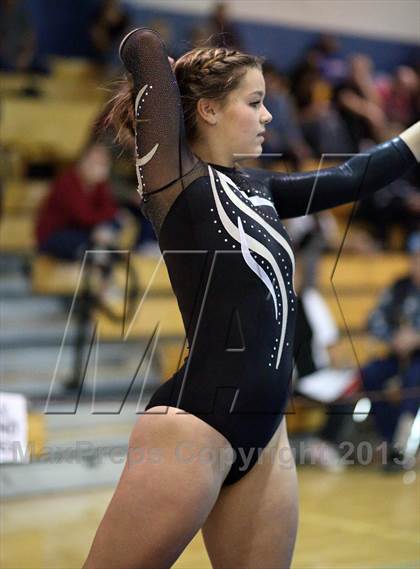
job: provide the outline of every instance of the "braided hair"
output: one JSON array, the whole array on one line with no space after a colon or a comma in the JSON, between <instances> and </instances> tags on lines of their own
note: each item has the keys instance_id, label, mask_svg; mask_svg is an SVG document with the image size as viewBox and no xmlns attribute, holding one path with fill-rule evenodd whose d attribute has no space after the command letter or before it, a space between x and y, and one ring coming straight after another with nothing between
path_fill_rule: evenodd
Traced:
<instances>
[{"instance_id":1,"label":"braided hair","mask_svg":"<svg viewBox=\"0 0 420 569\"><path fill-rule=\"evenodd\" d=\"M204 98L217 100L223 103L226 99L229 93L236 89L248 68L257 68L262 69L262 59L236 50L222 47L211 48L199 47L184 54L175 64L174 70L180 90L187 138L191 142L198 138L196 109L199 99Z\"/></svg>"},{"instance_id":2,"label":"braided hair","mask_svg":"<svg viewBox=\"0 0 420 569\"><path fill-rule=\"evenodd\" d=\"M248 69L255 68L262 70L263 59L236 50L223 47L197 47L186 53L177 60L174 66L174 72L179 87L183 109L187 140L191 143L198 138L197 118L197 103L202 98L217 100L223 104L230 92L236 89ZM110 101L105 120L105 126L113 126L116 131L116 139L120 142L132 142L134 135L134 108L135 94L131 77L126 77L119 82L117 92Z\"/></svg>"}]
</instances>

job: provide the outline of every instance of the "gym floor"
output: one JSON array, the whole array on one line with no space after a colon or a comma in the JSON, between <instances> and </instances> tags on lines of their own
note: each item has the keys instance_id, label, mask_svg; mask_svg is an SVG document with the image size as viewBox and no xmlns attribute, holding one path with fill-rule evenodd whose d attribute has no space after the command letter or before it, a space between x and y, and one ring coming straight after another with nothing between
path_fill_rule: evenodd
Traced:
<instances>
[{"instance_id":1,"label":"gym floor","mask_svg":"<svg viewBox=\"0 0 420 569\"><path fill-rule=\"evenodd\" d=\"M397 474L383 474L374 467L354 466L340 473L328 473L316 467L298 468L300 491L300 523L293 569L380 569L415 569L419 567L418 537L420 524L418 479L414 471ZM112 495L113 486L85 490L69 491L24 498L11 498L4 502L1 511L1 543L0 566L4 569L79 569L85 558L99 522ZM199 533L175 565L177 569L211 569L200 534Z\"/></svg>"}]
</instances>

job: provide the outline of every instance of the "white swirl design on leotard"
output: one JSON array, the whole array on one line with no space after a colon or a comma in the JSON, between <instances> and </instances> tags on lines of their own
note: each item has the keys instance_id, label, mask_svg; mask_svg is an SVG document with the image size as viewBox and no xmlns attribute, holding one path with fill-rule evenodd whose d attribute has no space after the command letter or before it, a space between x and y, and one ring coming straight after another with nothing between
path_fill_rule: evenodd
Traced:
<instances>
[{"instance_id":1,"label":"white swirl design on leotard","mask_svg":"<svg viewBox=\"0 0 420 569\"><path fill-rule=\"evenodd\" d=\"M245 192L240 189L234 181L220 171L216 170L220 178L223 178L226 182L230 184L241 193L242 197L253 205L256 206L266 206L270 207L276 211L273 202L265 198L258 196L248 196Z\"/></svg>"},{"instance_id":2,"label":"white swirl design on leotard","mask_svg":"<svg viewBox=\"0 0 420 569\"><path fill-rule=\"evenodd\" d=\"M281 320L279 316L276 320L280 320L279 324L281 328L279 346L275 368L279 368L284 343L288 317L288 309L286 289L280 269L274 257L268 248L263 245L260 241L245 233L246 240L249 250L256 253L265 259L271 268L275 275L279 286L283 309L283 316ZM240 232L234 223L230 219L226 213L222 204L216 188L215 180L213 172L210 166L208 168L211 185L218 215L223 226L227 233L236 241L242 244ZM251 217L259 216L250 210L254 215ZM267 284L263 281L265 286Z\"/></svg>"},{"instance_id":3,"label":"white swirl design on leotard","mask_svg":"<svg viewBox=\"0 0 420 569\"><path fill-rule=\"evenodd\" d=\"M143 96L148 87L148 84L145 84L140 90L137 95L135 101L135 108L136 118L141 107L140 103Z\"/></svg>"},{"instance_id":4,"label":"white swirl design on leotard","mask_svg":"<svg viewBox=\"0 0 420 569\"><path fill-rule=\"evenodd\" d=\"M238 190L240 190L234 181L224 174L216 170L222 187L229 198L236 206L262 226L267 233L268 233L284 248L290 259L292 267L292 278L291 282L294 289L294 284L293 277L295 270L295 261L293 252L289 244L283 236L266 222L260 215L248 206L236 196L229 186L231 186Z\"/></svg>"},{"instance_id":5,"label":"white swirl design on leotard","mask_svg":"<svg viewBox=\"0 0 420 569\"><path fill-rule=\"evenodd\" d=\"M265 198L263 198L259 196L255 196L249 197L245 195L247 194L242 194L244 198L251 202L254 206L267 206L272 208L275 210L274 204L269 200Z\"/></svg>"},{"instance_id":6,"label":"white swirl design on leotard","mask_svg":"<svg viewBox=\"0 0 420 569\"><path fill-rule=\"evenodd\" d=\"M277 320L278 317L278 312L276 296L272 283L269 277L262 267L259 265L251 255L247 242L247 236L243 228L243 224L239 215L237 219L240 237L241 249L242 254L246 262L253 272L263 281L270 293L273 299L275 314Z\"/></svg>"},{"instance_id":7,"label":"white swirl design on leotard","mask_svg":"<svg viewBox=\"0 0 420 569\"><path fill-rule=\"evenodd\" d=\"M150 151L146 153L143 157L139 156L139 149L137 143L137 136L136 139L136 172L138 184L137 190L141 198L143 195L143 189L145 184L143 182L143 174L142 176L141 168L145 165L152 159L156 152L159 146L159 143L156 143ZM143 95L146 96L148 95L148 91L149 85L145 84L140 90L137 95L135 101L135 116L137 120L139 117L139 113L141 109L141 102L144 102ZM136 123L136 132L138 127L137 122Z\"/></svg>"}]
</instances>

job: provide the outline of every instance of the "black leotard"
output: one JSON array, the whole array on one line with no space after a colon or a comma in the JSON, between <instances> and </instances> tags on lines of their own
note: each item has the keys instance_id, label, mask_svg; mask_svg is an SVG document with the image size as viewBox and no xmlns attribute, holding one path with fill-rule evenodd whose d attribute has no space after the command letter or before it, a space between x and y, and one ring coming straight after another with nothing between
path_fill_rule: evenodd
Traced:
<instances>
[{"instance_id":1,"label":"black leotard","mask_svg":"<svg viewBox=\"0 0 420 569\"><path fill-rule=\"evenodd\" d=\"M137 119L136 138L139 189L143 196L142 209L154 226L183 319L190 351L181 368L154 393L146 409L159 405L177 407L202 419L223 434L238 453L224 484L238 481L258 460L258 450L266 446L281 421L287 402L292 369L292 348L296 311L296 296L293 285L294 257L292 244L280 219L300 216L357 200L377 190L403 174L417 160L399 137L376 147L366 155L357 155L338 167L310 173L287 175L262 170L230 168L204 163L192 154L185 139L181 103L177 84L167 59L166 51L158 35L151 30L140 29L128 36L122 44L121 56L134 81L137 97L135 105ZM245 469L242 456L252 457Z\"/></svg>"}]
</instances>

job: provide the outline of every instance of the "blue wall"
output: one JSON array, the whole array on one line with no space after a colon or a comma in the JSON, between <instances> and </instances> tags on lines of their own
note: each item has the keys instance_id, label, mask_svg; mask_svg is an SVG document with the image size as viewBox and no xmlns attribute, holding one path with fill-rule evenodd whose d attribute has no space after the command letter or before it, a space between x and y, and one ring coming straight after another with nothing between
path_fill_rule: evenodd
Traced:
<instances>
[{"instance_id":1,"label":"blue wall","mask_svg":"<svg viewBox=\"0 0 420 569\"><path fill-rule=\"evenodd\" d=\"M91 49L88 35L89 23L99 0L26 0L33 15L39 38L39 50L41 55L52 54L75 56L91 56ZM311 31L284 26L239 22L238 28L247 50L252 53L263 55L277 64L279 68L285 71L289 70L298 62L306 48L316 40L319 34L318 30ZM399 64L413 64L420 61L420 50L418 45L364 38L337 34L341 41L343 55L361 51L371 55L378 70L389 71ZM177 56L190 48L187 39L190 31L195 25L204 23L205 19L196 15L189 15L130 6L128 8L134 25L148 25L150 21L156 18L168 19L173 29L174 40L171 50Z\"/></svg>"},{"instance_id":2,"label":"blue wall","mask_svg":"<svg viewBox=\"0 0 420 569\"><path fill-rule=\"evenodd\" d=\"M38 38L38 51L41 56L52 54L57 55L81 57L91 56L91 50L88 30L92 16L98 4L98 0L25 0L32 15Z\"/></svg>"}]
</instances>

